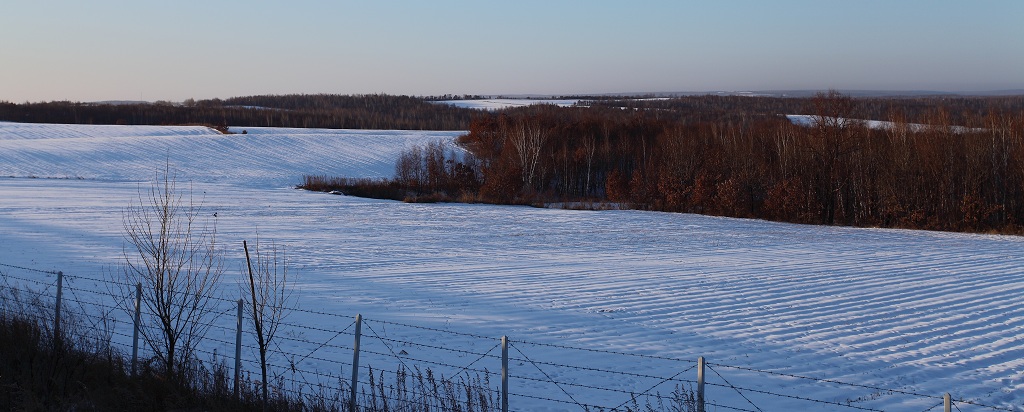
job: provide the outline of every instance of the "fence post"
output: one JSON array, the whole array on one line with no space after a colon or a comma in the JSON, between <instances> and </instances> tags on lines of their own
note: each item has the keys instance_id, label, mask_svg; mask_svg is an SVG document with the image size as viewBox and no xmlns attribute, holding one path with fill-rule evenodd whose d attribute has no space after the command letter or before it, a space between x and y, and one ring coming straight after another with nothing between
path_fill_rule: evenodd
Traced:
<instances>
[{"instance_id":1,"label":"fence post","mask_svg":"<svg viewBox=\"0 0 1024 412\"><path fill-rule=\"evenodd\" d=\"M501 385L502 412L508 412L509 408L508 393L508 340L507 336L502 336L501 340L502 354Z\"/></svg>"},{"instance_id":2,"label":"fence post","mask_svg":"<svg viewBox=\"0 0 1024 412\"><path fill-rule=\"evenodd\" d=\"M243 319L243 300L239 299L237 303L237 317L236 340L235 356L234 375L234 396L237 400L239 397L240 386L241 350L242 333Z\"/></svg>"},{"instance_id":3,"label":"fence post","mask_svg":"<svg viewBox=\"0 0 1024 412\"><path fill-rule=\"evenodd\" d=\"M137 366L139 333L140 329L141 315L141 299L142 287L141 282L137 283L135 305L133 341L132 352L132 364L131 368L132 376L136 376Z\"/></svg>"},{"instance_id":4,"label":"fence post","mask_svg":"<svg viewBox=\"0 0 1024 412\"><path fill-rule=\"evenodd\" d=\"M361 314L357 314L355 322L354 352L353 357L351 386L349 410L351 412L356 412L356 401L358 378L358 371L359 351L361 332L361 325L362 319Z\"/></svg>"},{"instance_id":5,"label":"fence post","mask_svg":"<svg viewBox=\"0 0 1024 412\"><path fill-rule=\"evenodd\" d=\"M696 400L697 412L705 412L705 357L698 357L697 374L698 374L697 381L697 398Z\"/></svg>"},{"instance_id":6,"label":"fence post","mask_svg":"<svg viewBox=\"0 0 1024 412\"><path fill-rule=\"evenodd\" d=\"M943 397L944 403L944 411L947 412L951 412L952 403L951 400L951 396L949 393L945 393Z\"/></svg>"},{"instance_id":7,"label":"fence post","mask_svg":"<svg viewBox=\"0 0 1024 412\"><path fill-rule=\"evenodd\" d=\"M53 333L54 343L55 347L59 345L61 337L60 332L60 321L62 301L62 291L63 275L62 271L57 271L57 285L56 298L55 315Z\"/></svg>"}]
</instances>

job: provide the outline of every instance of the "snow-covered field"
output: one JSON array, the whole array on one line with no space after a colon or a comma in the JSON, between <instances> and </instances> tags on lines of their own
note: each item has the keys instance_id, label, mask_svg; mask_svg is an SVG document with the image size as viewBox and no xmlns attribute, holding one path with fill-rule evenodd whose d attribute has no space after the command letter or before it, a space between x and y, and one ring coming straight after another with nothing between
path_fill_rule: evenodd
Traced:
<instances>
[{"instance_id":1,"label":"snow-covered field","mask_svg":"<svg viewBox=\"0 0 1024 412\"><path fill-rule=\"evenodd\" d=\"M475 100L454 100L438 101L439 104L449 104L457 107L487 110L497 110L509 108L542 104L556 105L562 107L569 107L578 103L580 99L564 99L560 100L556 99L479 99Z\"/></svg>"},{"instance_id":2,"label":"snow-covered field","mask_svg":"<svg viewBox=\"0 0 1024 412\"><path fill-rule=\"evenodd\" d=\"M874 120L850 119L839 119L844 122L855 123L860 123L869 129L884 130L894 129L898 126L895 122ZM815 115L785 115L794 124L808 127L816 125L819 121L819 117ZM908 123L904 125L909 131L916 132L922 132L928 130L931 126L923 124L913 123ZM978 132L982 132L986 129L974 128L969 128L961 126L951 126L950 130L955 133Z\"/></svg>"},{"instance_id":3,"label":"snow-covered field","mask_svg":"<svg viewBox=\"0 0 1024 412\"><path fill-rule=\"evenodd\" d=\"M506 334L512 341L512 410L582 410L571 401L612 408L669 377L696 379L692 361L703 355L710 363L708 397L721 410L847 410L846 404L870 410L921 411L936 406L945 391L957 399L1013 410L1024 410L1024 239L1017 237L807 226L748 220L634 211L578 211L464 204L409 204L306 192L293 189L303 174L389 176L401 148L434 140L450 141L459 133L244 128L249 134L220 135L198 127L65 126L0 123L0 263L69 273L72 288L103 291L103 275L115 272L122 255L121 213L167 160L202 202L208 217L217 214L218 240L227 248L227 279L241 277L241 241L259 235L287 248L289 268L300 278L300 309L288 321L295 326L280 342L279 366L294 362L300 372L285 375L300 381L316 380L311 371L346 376L351 359L349 325L357 312L368 319L363 331L366 354L359 364L393 370L401 357L408 367L423 359L452 366L426 364L450 374L465 366L496 371L497 339ZM233 341L231 305L226 304L207 345L229 354L222 342ZM24 277L32 274L1 266L0 271ZM988 409L959 402L961 411ZM655 389L663 395L671 391L671 381ZM386 346L366 334L393 339ZM234 285L225 288L227 298L236 299ZM130 333L130 325L122 321L117 327ZM564 345L592 351L546 346Z\"/></svg>"}]
</instances>

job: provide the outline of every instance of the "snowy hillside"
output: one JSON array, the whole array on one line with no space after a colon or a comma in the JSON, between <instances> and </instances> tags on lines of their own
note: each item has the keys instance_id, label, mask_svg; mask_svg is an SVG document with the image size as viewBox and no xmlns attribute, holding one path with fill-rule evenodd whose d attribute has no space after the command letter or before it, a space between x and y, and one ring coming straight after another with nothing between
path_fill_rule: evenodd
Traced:
<instances>
[{"instance_id":1,"label":"snowy hillside","mask_svg":"<svg viewBox=\"0 0 1024 412\"><path fill-rule=\"evenodd\" d=\"M403 149L436 140L450 142L461 132L354 131L350 130L238 128L235 134L223 135L209 128L196 126L107 126L0 123L0 176L58 178L123 181L152 179L159 166L168 161L177 167L179 179L200 182L232 183L249 186L275 187L294 186L300 182L303 174L324 174L338 176L388 177L394 174L394 160Z\"/></svg>"},{"instance_id":2,"label":"snowy hillside","mask_svg":"<svg viewBox=\"0 0 1024 412\"><path fill-rule=\"evenodd\" d=\"M849 410L922 411L935 406L936 399L906 394L941 395L1011 410L1024 410L1024 239L1017 237L811 226L641 211L571 211L483 205L398 203L292 190L302 174L389 176L397 153L408 145L455 138L455 132L359 131L244 128L248 134L217 135L200 128L0 124L0 263L64 272L80 278L70 283L80 288L103 288L97 280L114 269L122 258L121 212L168 158L182 180L191 181L209 216L217 214L218 240L228 247L228 278L241 274L240 241L259 235L287 248L290 269L300 278L301 308L342 317L299 312L289 322L317 326L289 344L299 367L339 373L332 361L344 361L352 352L305 343L335 340L356 313L378 320L432 328L427 330L379 322L373 333L410 342L466 350L448 358L432 358L437 350L411 344L377 349L462 366L493 348L496 341L478 338L511 336L531 360L662 376L695 377L686 364L664 358L691 360L704 355L715 367L708 397L725 410ZM512 410L582 410L568 399L566 391L583 403L612 407L659 382L637 376L610 378L592 370L558 369L524 360L513 365L514 378L512 391L550 400L514 396ZM566 350L544 345L562 345L648 356L643 358ZM371 366L392 368L396 357L368 357ZM234 339L229 327L210 336L227 342ZM494 360L484 357L476 367L496 370ZM578 385L558 387L542 382L549 378ZM960 410L992 410L961 403ZM595 391L586 387L612 388L618 392ZM438 330L472 334L448 336ZM230 315L219 322L233 326ZM82 179L35 179L31 176ZM756 390L736 391L730 385Z\"/></svg>"}]
</instances>

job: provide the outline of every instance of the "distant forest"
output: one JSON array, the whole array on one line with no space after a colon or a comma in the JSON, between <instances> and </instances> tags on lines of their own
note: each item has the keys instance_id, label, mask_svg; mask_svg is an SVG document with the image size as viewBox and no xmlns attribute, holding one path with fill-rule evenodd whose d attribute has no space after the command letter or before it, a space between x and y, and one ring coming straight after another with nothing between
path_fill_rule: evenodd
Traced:
<instances>
[{"instance_id":1,"label":"distant forest","mask_svg":"<svg viewBox=\"0 0 1024 412\"><path fill-rule=\"evenodd\" d=\"M307 176L306 187L417 201L462 201L521 204L564 203L609 203L639 209L757 218L800 223L983 232L1024 233L1024 96L972 97L853 98L830 91L811 98L789 98L709 95L653 99L601 98L585 99L576 108L539 105L492 111L464 109L436 102L448 97L302 95L256 96L171 103L107 105L65 102L13 104L0 101L0 120L47 123L251 126L428 130L468 130L458 142L472 154L460 157L436 145L409 150L397 161L394 179L380 181ZM824 120L810 125L793 124L783 114L810 114ZM870 127L856 118L891 122L891 127Z\"/></svg>"},{"instance_id":2,"label":"distant forest","mask_svg":"<svg viewBox=\"0 0 1024 412\"><path fill-rule=\"evenodd\" d=\"M600 100L569 108L541 105L477 114L460 143L473 154L461 160L437 147L413 148L399 158L394 179L376 182L336 180L307 177L307 187L418 201L454 200L521 204L610 202L630 208L752 218L814 224L1011 233L1024 233L1024 97L958 98L856 99L833 92L801 99L709 96L642 100ZM811 125L794 125L782 113L811 114L823 120ZM874 128L854 118L890 121L891 127Z\"/></svg>"},{"instance_id":3,"label":"distant forest","mask_svg":"<svg viewBox=\"0 0 1024 412\"><path fill-rule=\"evenodd\" d=\"M164 103L108 104L65 102L30 103L18 104L0 102L0 120L31 123L151 125L206 125L222 128L226 126L276 127L352 129L449 130L465 130L477 111L429 102L423 98L385 95L285 95L237 97L228 99L194 100L190 99L181 104Z\"/></svg>"}]
</instances>

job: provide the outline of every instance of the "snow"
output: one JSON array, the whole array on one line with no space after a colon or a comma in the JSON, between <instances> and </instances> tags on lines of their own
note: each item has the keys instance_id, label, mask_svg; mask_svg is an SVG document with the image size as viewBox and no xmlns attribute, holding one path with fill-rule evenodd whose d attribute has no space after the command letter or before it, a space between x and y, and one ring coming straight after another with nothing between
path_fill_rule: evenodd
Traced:
<instances>
[{"instance_id":1,"label":"snow","mask_svg":"<svg viewBox=\"0 0 1024 412\"><path fill-rule=\"evenodd\" d=\"M295 185L301 182L302 175L336 175L374 177L391 177L394 172L394 161L403 149L437 140L451 143L461 132L362 131L322 129L274 129L254 127L235 128L236 134L223 135L209 128L198 126L107 126L0 123L0 176L81 179L119 181L151 180L158 169L153 166L168 163L177 166L178 179L199 182L233 183L242 186L278 187Z\"/></svg>"},{"instance_id":2,"label":"snow","mask_svg":"<svg viewBox=\"0 0 1024 412\"><path fill-rule=\"evenodd\" d=\"M575 105L581 100L577 99L513 99L476 99L474 100L453 100L437 101L436 103L443 104L447 104L458 107L475 109L490 110L499 110L508 108L544 104L548 104L563 107L570 107Z\"/></svg>"},{"instance_id":3,"label":"snow","mask_svg":"<svg viewBox=\"0 0 1024 412\"><path fill-rule=\"evenodd\" d=\"M299 381L317 381L311 371L346 376L351 358L351 322L357 312L366 317L361 364L392 371L399 362L389 353L404 351L403 364L429 366L449 376L459 370L413 359L497 371L498 337L506 335L513 340L511 392L563 402L512 396L512 410L580 410L561 389L583 403L614 407L661 381L645 376L697 378L691 363L701 355L710 362L708 399L733 408L756 409L728 385L787 395L783 397L748 391L743 394L762 410L846 410L838 405L799 400L805 398L888 411L920 411L934 406L945 391L957 398L1021 411L1024 398L1024 277L1024 241L1021 237L812 226L678 214L621 210L587 211L462 204L410 204L306 192L292 188L304 174L389 176L400 148L435 140L450 142L459 132L325 130L246 128L247 134L219 135L202 128L174 127L31 125L0 123L0 177L0 203L0 263L69 273L71 287L103 292L102 280L122 261L121 213L167 160L202 202L207 217L217 213L218 240L227 248L227 278L241 277L241 240L260 236L287 248L289 270L299 278L300 310L287 321L293 325L278 342L292 356L275 356L276 370ZM233 306L227 302L205 345L221 354L233 352ZM614 392L543 382L548 380L618 390ZM131 324L124 315L117 328L130 335ZM613 353L564 349L543 345L565 345ZM301 372L288 374L284 366L294 361ZM672 385L663 383L656 390L667 395ZM237 300L233 283L224 296ZM398 341L385 346L374 335ZM830 380L798 379L789 374Z\"/></svg>"},{"instance_id":4,"label":"snow","mask_svg":"<svg viewBox=\"0 0 1024 412\"><path fill-rule=\"evenodd\" d=\"M861 123L866 127L875 130L891 130L897 127L897 123L886 121L872 120L850 119L840 118L839 120L850 124ZM815 115L785 115L793 124L810 127L817 124L819 117ZM905 125L910 132L921 132L926 131L933 126L915 123L908 123ZM962 126L950 126L950 130L954 133L982 132L986 129L976 128L969 128Z\"/></svg>"},{"instance_id":5,"label":"snow","mask_svg":"<svg viewBox=\"0 0 1024 412\"><path fill-rule=\"evenodd\" d=\"M873 120L847 119L838 119L843 122L856 123L863 123L866 128L879 130L886 130L895 128L896 124L892 122ZM808 127L815 126L819 120L819 116L813 115L785 115L794 124ZM907 125L910 130L915 132L925 130L926 125L909 123Z\"/></svg>"}]
</instances>

